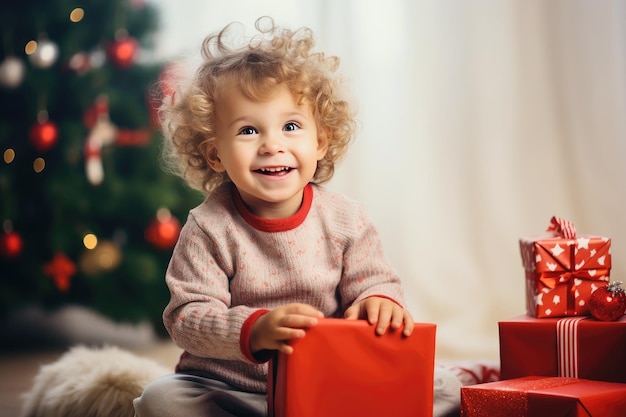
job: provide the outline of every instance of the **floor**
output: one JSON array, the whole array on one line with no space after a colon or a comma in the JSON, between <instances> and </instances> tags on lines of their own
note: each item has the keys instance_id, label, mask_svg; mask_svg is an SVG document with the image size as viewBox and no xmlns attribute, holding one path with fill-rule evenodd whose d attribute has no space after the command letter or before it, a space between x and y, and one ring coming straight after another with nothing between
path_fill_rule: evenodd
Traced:
<instances>
[{"instance_id":1,"label":"floor","mask_svg":"<svg viewBox=\"0 0 626 417\"><path fill-rule=\"evenodd\" d=\"M64 351L33 351L25 353L0 353L0 417L19 417L21 408L21 394L29 390L33 379L40 366L53 362L62 355ZM136 354L153 359L158 362L173 369L181 350L170 342L163 341L149 347L133 350Z\"/></svg>"}]
</instances>

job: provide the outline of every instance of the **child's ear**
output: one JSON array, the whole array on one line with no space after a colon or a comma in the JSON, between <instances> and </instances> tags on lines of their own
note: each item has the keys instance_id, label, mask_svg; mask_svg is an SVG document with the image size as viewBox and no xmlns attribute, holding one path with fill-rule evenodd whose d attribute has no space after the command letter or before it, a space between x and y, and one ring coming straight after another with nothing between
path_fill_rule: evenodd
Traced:
<instances>
[{"instance_id":1,"label":"child's ear","mask_svg":"<svg viewBox=\"0 0 626 417\"><path fill-rule=\"evenodd\" d=\"M216 172L224 172L225 169L219 157L218 151L214 144L209 144L205 149L204 155L207 162L212 169Z\"/></svg>"},{"instance_id":2,"label":"child's ear","mask_svg":"<svg viewBox=\"0 0 626 417\"><path fill-rule=\"evenodd\" d=\"M321 130L318 136L317 158L318 161L323 159L325 156L328 150L328 137L326 132Z\"/></svg>"}]
</instances>

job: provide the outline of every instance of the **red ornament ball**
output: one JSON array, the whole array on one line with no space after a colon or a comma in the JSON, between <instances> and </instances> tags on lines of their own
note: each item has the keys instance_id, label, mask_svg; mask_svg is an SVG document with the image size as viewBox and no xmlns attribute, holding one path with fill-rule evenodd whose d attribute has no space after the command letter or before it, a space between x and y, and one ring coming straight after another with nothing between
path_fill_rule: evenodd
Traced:
<instances>
[{"instance_id":1,"label":"red ornament ball","mask_svg":"<svg viewBox=\"0 0 626 417\"><path fill-rule=\"evenodd\" d=\"M107 56L118 68L129 68L134 64L136 52L140 48L137 40L131 37L126 37L110 43L107 47Z\"/></svg>"},{"instance_id":2,"label":"red ornament ball","mask_svg":"<svg viewBox=\"0 0 626 417\"><path fill-rule=\"evenodd\" d=\"M84 52L78 52L71 57L67 63L67 67L71 70L79 74L83 74L91 69L91 65L90 58L88 54Z\"/></svg>"},{"instance_id":3,"label":"red ornament ball","mask_svg":"<svg viewBox=\"0 0 626 417\"><path fill-rule=\"evenodd\" d=\"M54 123L50 121L39 122L31 127L29 134L31 144L40 152L45 152L54 147L58 139L58 128Z\"/></svg>"},{"instance_id":4,"label":"red ornament ball","mask_svg":"<svg viewBox=\"0 0 626 417\"><path fill-rule=\"evenodd\" d=\"M181 225L179 221L166 210L158 212L157 218L150 222L145 231L145 235L146 241L158 249L163 250L167 250L173 248L177 241L181 230Z\"/></svg>"},{"instance_id":5,"label":"red ornament ball","mask_svg":"<svg viewBox=\"0 0 626 417\"><path fill-rule=\"evenodd\" d=\"M589 306L592 316L601 321L616 321L626 313L626 294L619 281L615 281L602 288L595 290L592 294L589 300Z\"/></svg>"},{"instance_id":6,"label":"red ornament ball","mask_svg":"<svg viewBox=\"0 0 626 417\"><path fill-rule=\"evenodd\" d=\"M12 231L0 235L0 256L7 259L13 259L17 257L21 254L23 246L23 242L21 236L17 233Z\"/></svg>"}]
</instances>

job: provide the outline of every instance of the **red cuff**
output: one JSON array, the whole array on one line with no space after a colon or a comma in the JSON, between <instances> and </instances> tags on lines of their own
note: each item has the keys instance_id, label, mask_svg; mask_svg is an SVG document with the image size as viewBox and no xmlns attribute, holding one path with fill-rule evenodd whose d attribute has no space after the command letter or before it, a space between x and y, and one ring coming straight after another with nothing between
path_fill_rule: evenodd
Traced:
<instances>
[{"instance_id":1,"label":"red cuff","mask_svg":"<svg viewBox=\"0 0 626 417\"><path fill-rule=\"evenodd\" d=\"M250 341L251 331L254 324L262 315L266 314L269 310L262 309L256 311L249 316L243 324L240 336L240 348L243 355L253 363L263 363L267 361L271 358L271 353L263 351L257 352L256 355L251 352L250 347Z\"/></svg>"}]
</instances>

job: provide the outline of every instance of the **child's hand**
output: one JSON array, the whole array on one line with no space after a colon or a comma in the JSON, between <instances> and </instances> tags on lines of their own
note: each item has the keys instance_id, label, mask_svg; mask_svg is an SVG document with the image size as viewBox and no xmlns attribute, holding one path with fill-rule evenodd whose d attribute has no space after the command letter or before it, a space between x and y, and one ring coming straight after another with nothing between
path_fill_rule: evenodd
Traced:
<instances>
[{"instance_id":1,"label":"child's hand","mask_svg":"<svg viewBox=\"0 0 626 417\"><path fill-rule=\"evenodd\" d=\"M365 299L353 305L347 309L344 315L345 319L367 319L370 324L376 324L376 333L380 335L384 334L389 326L393 329L399 329L404 323L403 334L406 336L410 336L414 328L414 321L410 312L389 299L374 296Z\"/></svg>"},{"instance_id":2,"label":"child's hand","mask_svg":"<svg viewBox=\"0 0 626 417\"><path fill-rule=\"evenodd\" d=\"M309 328L317 324L317 319L324 317L322 313L310 305L298 303L294 303L276 308L258 318L252 327L250 338L250 344L251 352L255 353L261 350L277 350L286 354L291 354L294 349L287 343L291 339L295 339L305 337L305 329Z\"/></svg>"}]
</instances>

